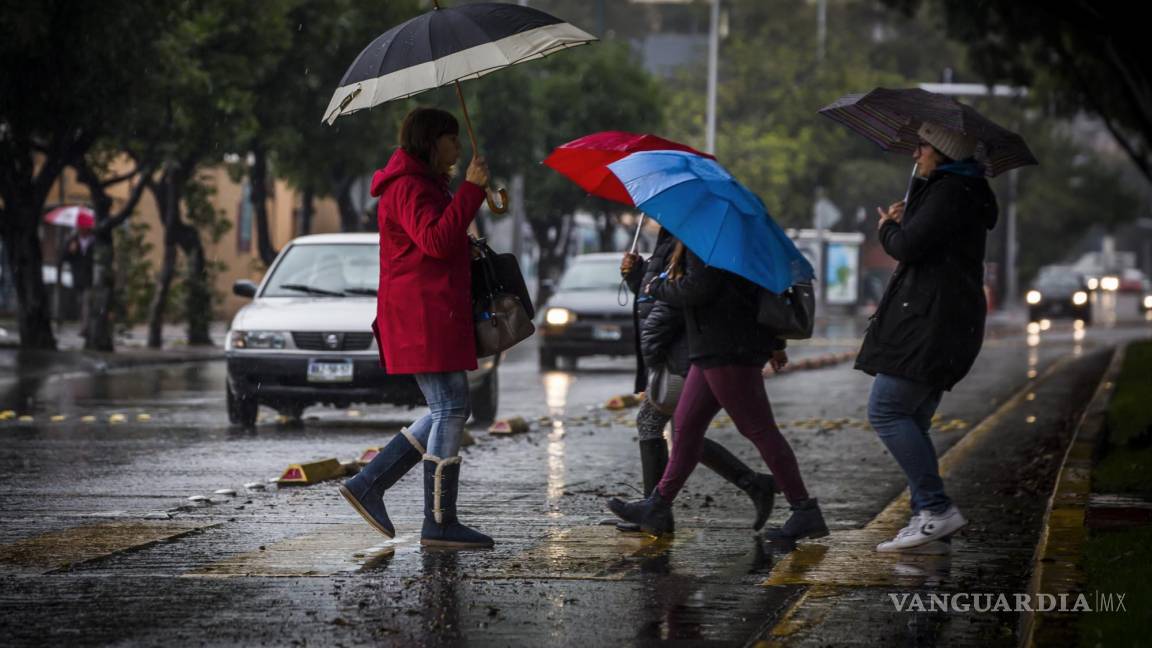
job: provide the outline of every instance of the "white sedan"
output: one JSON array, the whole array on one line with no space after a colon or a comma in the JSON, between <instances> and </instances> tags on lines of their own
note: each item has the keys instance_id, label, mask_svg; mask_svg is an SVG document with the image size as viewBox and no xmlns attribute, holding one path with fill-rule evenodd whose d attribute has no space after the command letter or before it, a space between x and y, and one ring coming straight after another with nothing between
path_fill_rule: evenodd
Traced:
<instances>
[{"instance_id":1,"label":"white sedan","mask_svg":"<svg viewBox=\"0 0 1152 648\"><path fill-rule=\"evenodd\" d=\"M299 418L306 407L319 404L344 408L354 403L385 403L414 407L425 402L411 375L389 375L380 364L377 346L370 326L375 318L379 265L378 242L376 233L311 235L294 239L281 251L259 285L247 280L236 281L232 292L254 300L235 315L226 339L227 384L226 392L230 422L250 427L256 422L259 404L267 405L292 418ZM498 357L480 358L478 369L469 373L473 418L480 423L495 419L498 403Z\"/></svg>"}]
</instances>

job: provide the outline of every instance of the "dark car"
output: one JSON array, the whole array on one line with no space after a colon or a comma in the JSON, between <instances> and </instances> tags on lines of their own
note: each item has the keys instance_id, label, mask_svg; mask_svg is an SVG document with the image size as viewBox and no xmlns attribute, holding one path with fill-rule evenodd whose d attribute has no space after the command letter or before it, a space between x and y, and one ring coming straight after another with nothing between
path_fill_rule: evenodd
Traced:
<instances>
[{"instance_id":1,"label":"dark car","mask_svg":"<svg viewBox=\"0 0 1152 648\"><path fill-rule=\"evenodd\" d=\"M593 253L574 257L556 287L556 291L541 311L539 331L540 335L539 360L541 368L551 369L556 367L558 358L564 357L571 366L575 366L579 357L596 355L631 356L635 353L631 297L626 288L621 288L620 253Z\"/></svg>"},{"instance_id":2,"label":"dark car","mask_svg":"<svg viewBox=\"0 0 1152 648\"><path fill-rule=\"evenodd\" d=\"M257 418L259 404L268 406L291 418L299 418L305 408L319 404L344 408L354 403L383 403L413 407L426 402L411 375L390 375L380 365L378 348L370 327L376 315L376 291L379 274L378 236L374 234L329 234L300 237L290 242L273 263L260 286L241 280L233 287L236 294L254 299L237 313L226 338L225 351L227 367L226 400L230 422L252 427ZM477 369L468 373L473 419L479 422L494 420L498 405L498 356L479 359Z\"/></svg>"},{"instance_id":3,"label":"dark car","mask_svg":"<svg viewBox=\"0 0 1152 648\"><path fill-rule=\"evenodd\" d=\"M1053 266L1044 269L1026 294L1026 300L1028 304L1030 322L1048 318L1067 318L1083 320L1086 325L1092 322L1092 301L1086 278L1074 270Z\"/></svg>"}]
</instances>

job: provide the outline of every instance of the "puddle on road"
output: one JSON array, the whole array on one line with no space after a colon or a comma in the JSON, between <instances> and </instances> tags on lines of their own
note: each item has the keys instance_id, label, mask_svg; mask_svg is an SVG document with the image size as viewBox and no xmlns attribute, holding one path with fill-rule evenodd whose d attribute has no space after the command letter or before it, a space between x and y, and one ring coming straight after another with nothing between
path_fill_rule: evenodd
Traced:
<instances>
[{"instance_id":1,"label":"puddle on road","mask_svg":"<svg viewBox=\"0 0 1152 648\"><path fill-rule=\"evenodd\" d=\"M127 551L142 549L157 543L173 540L216 525L186 521L145 522L134 521L81 526L43 534L10 544L0 546L0 567L14 567L18 570L30 570L40 573L51 573Z\"/></svg>"},{"instance_id":2,"label":"puddle on road","mask_svg":"<svg viewBox=\"0 0 1152 648\"><path fill-rule=\"evenodd\" d=\"M341 573L369 571L384 568L391 561L397 547L415 543L416 538L403 536L390 540L361 522L333 525L319 531L268 544L260 549L227 558L185 575L189 577L310 577L330 576Z\"/></svg>"}]
</instances>

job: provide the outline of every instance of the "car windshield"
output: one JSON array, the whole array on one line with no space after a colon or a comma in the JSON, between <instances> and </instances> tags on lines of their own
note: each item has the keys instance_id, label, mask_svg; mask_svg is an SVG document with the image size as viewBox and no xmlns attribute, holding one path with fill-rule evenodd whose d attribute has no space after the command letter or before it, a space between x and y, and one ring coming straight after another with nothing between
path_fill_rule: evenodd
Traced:
<instances>
[{"instance_id":1,"label":"car windshield","mask_svg":"<svg viewBox=\"0 0 1152 648\"><path fill-rule=\"evenodd\" d=\"M1082 284L1078 276L1074 275L1051 275L1037 280L1035 287L1042 293L1046 292L1057 293L1065 293L1070 294L1082 289Z\"/></svg>"},{"instance_id":2,"label":"car windshield","mask_svg":"<svg viewBox=\"0 0 1152 648\"><path fill-rule=\"evenodd\" d=\"M285 253L267 282L262 297L296 297L305 295L339 297L375 296L379 278L378 246L369 244L341 244L333 243L293 245Z\"/></svg>"},{"instance_id":3,"label":"car windshield","mask_svg":"<svg viewBox=\"0 0 1152 648\"><path fill-rule=\"evenodd\" d=\"M564 274L558 286L559 291L573 291L606 290L617 289L621 281L619 266L619 261L614 259L581 259L577 258Z\"/></svg>"}]
</instances>

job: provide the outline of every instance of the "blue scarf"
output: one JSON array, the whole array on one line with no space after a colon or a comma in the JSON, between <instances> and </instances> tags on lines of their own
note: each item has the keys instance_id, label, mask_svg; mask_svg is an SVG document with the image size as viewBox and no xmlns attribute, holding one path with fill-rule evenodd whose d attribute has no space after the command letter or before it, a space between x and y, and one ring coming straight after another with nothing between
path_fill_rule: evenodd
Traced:
<instances>
[{"instance_id":1,"label":"blue scarf","mask_svg":"<svg viewBox=\"0 0 1152 648\"><path fill-rule=\"evenodd\" d=\"M986 174L985 166L976 161L972 157L964 160L949 163L937 167L937 171L971 177L984 177Z\"/></svg>"}]
</instances>

